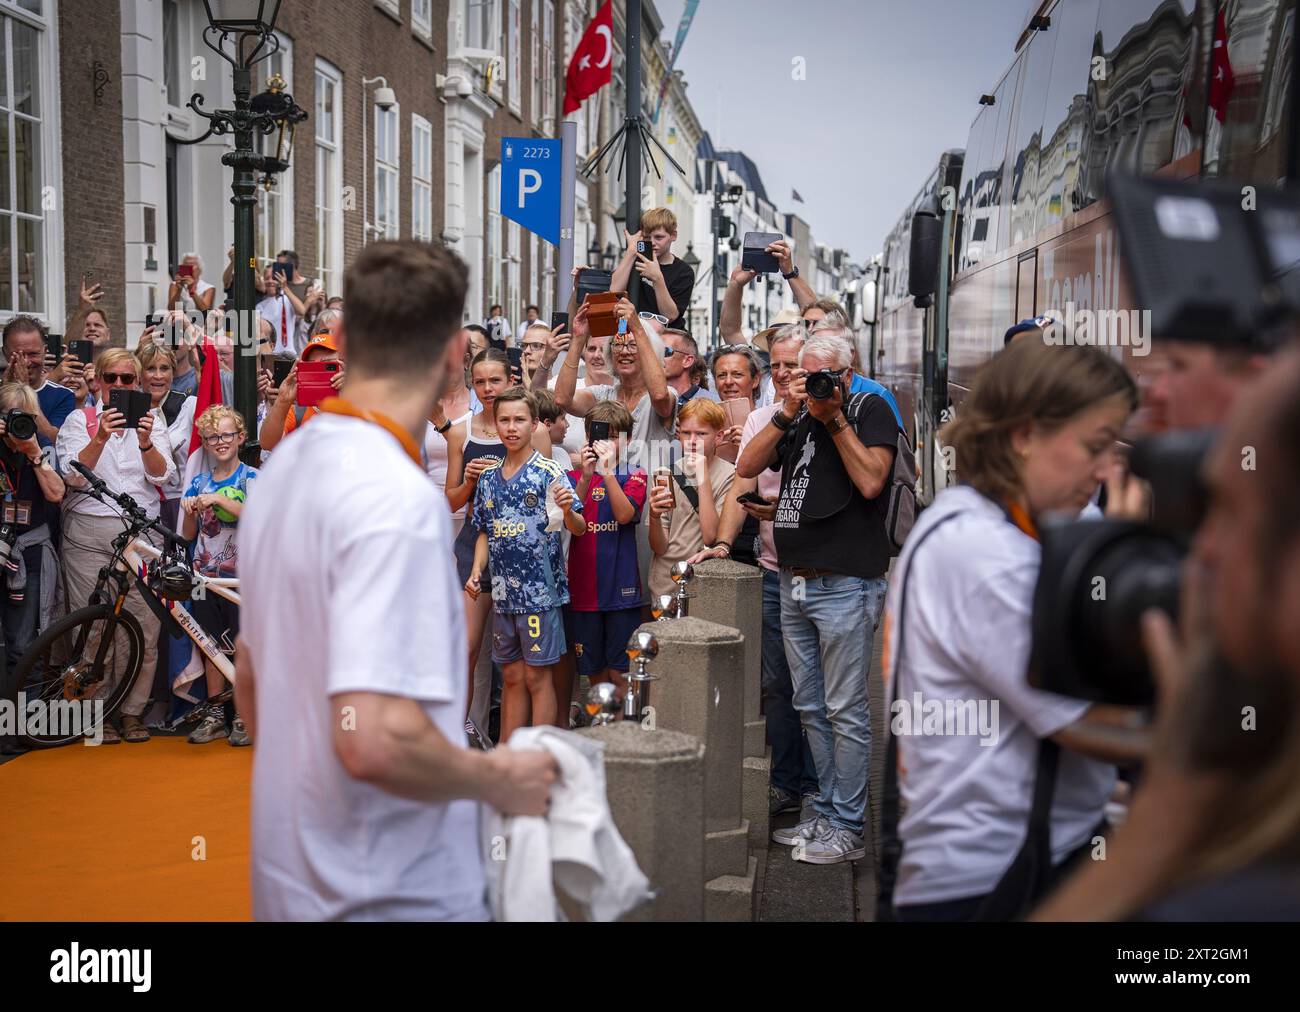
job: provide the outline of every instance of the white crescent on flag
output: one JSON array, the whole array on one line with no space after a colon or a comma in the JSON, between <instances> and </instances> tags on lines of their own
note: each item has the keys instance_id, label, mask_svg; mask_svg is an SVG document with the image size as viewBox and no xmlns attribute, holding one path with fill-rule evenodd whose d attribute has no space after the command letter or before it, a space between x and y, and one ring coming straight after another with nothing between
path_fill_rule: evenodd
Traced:
<instances>
[{"instance_id":1,"label":"white crescent on flag","mask_svg":"<svg viewBox=\"0 0 1300 1012\"><path fill-rule=\"evenodd\" d=\"M606 45L605 54L602 60L597 63L597 68L602 68L610 64L612 56L612 34L609 26L601 25L597 27L596 32L603 37Z\"/></svg>"}]
</instances>

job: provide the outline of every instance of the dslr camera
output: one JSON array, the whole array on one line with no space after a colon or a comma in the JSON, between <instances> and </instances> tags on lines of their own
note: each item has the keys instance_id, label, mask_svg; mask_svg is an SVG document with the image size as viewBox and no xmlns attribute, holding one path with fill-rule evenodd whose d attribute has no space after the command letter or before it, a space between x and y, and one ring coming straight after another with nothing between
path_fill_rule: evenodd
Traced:
<instances>
[{"instance_id":1,"label":"dslr camera","mask_svg":"<svg viewBox=\"0 0 1300 1012\"><path fill-rule=\"evenodd\" d=\"M6 426L6 433L17 441L25 441L34 437L38 431L34 414L18 409L10 409L2 416Z\"/></svg>"},{"instance_id":2,"label":"dslr camera","mask_svg":"<svg viewBox=\"0 0 1300 1012\"><path fill-rule=\"evenodd\" d=\"M832 370L824 369L806 374L805 380L805 389L808 396L813 399L822 400L830 400L834 398L836 389L840 388L843 370Z\"/></svg>"},{"instance_id":3,"label":"dslr camera","mask_svg":"<svg viewBox=\"0 0 1300 1012\"><path fill-rule=\"evenodd\" d=\"M1203 460L1217 437L1217 429L1169 432L1137 443L1130 453L1130 471L1151 485L1154 512L1147 523L1110 519L1051 522L1040 525L1041 565L1034 598L1029 684L1082 700L1147 707L1155 701L1154 682L1142 643L1140 624L1143 612L1156 607L1178 619L1182 567L1209 501L1200 477ZM1267 351L1283 342L1300 311L1300 191L1259 190L1257 211L1243 210L1240 186L1112 175L1107 185L1136 306L1150 307L1152 336Z\"/></svg>"}]
</instances>

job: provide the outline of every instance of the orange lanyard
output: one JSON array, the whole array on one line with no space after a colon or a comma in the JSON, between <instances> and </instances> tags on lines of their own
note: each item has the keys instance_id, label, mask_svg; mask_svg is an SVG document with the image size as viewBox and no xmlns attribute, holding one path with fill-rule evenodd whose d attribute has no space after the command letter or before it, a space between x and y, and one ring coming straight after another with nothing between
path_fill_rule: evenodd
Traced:
<instances>
[{"instance_id":1,"label":"orange lanyard","mask_svg":"<svg viewBox=\"0 0 1300 1012\"><path fill-rule=\"evenodd\" d=\"M389 417L377 412L370 412L359 408L342 398L331 397L324 400L319 406L320 411L358 418L378 425L398 440L404 451L422 471L424 468L419 448L409 433Z\"/></svg>"},{"instance_id":2,"label":"orange lanyard","mask_svg":"<svg viewBox=\"0 0 1300 1012\"><path fill-rule=\"evenodd\" d=\"M1013 503L1006 507L1007 514L1012 523L1025 534L1037 541L1039 540L1037 529L1032 519L1021 505L1017 503Z\"/></svg>"}]
</instances>

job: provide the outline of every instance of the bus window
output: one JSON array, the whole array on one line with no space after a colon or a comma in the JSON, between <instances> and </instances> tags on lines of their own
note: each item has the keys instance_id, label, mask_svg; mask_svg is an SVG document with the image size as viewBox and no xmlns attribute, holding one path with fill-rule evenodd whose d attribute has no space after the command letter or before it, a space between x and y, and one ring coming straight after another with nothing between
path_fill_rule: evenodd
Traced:
<instances>
[{"instance_id":1,"label":"bus window","mask_svg":"<svg viewBox=\"0 0 1300 1012\"><path fill-rule=\"evenodd\" d=\"M1173 162L1176 133L1187 130L1184 119L1192 119L1184 102L1196 64L1193 24L1195 0L1103 0L1097 31L1097 54L1104 58L1104 75L1091 74L1088 107L1092 127L1086 132L1085 171L1080 187L1082 207L1104 196L1105 173L1115 166L1131 173L1150 174Z\"/></svg>"},{"instance_id":2,"label":"bus window","mask_svg":"<svg viewBox=\"0 0 1300 1012\"><path fill-rule=\"evenodd\" d=\"M980 230L976 228L976 166L982 164L984 145L990 141L995 115L988 107L983 107L973 124L968 140L960 193L961 197L960 209L963 220L963 237L958 269L969 267L979 259L978 254L971 256L971 248L977 230L981 244L987 231L987 219Z\"/></svg>"},{"instance_id":3,"label":"bus window","mask_svg":"<svg viewBox=\"0 0 1300 1012\"><path fill-rule=\"evenodd\" d=\"M1036 199L1044 113L1057 36L1056 21L1050 28L1032 35L1022 56L1023 67L1020 100L1010 156L1012 166L1010 226L1009 242L1014 245L1033 235L1035 225Z\"/></svg>"},{"instance_id":4,"label":"bus window","mask_svg":"<svg viewBox=\"0 0 1300 1012\"><path fill-rule=\"evenodd\" d=\"M1206 175L1219 175L1266 184L1276 183L1286 174L1287 133L1296 111L1288 109L1294 32L1294 4L1287 0L1259 0L1249 5L1229 5L1222 26L1227 38L1226 58L1216 53L1214 67L1220 72L1218 85L1209 88L1205 168Z\"/></svg>"},{"instance_id":5,"label":"bus window","mask_svg":"<svg viewBox=\"0 0 1300 1012\"><path fill-rule=\"evenodd\" d=\"M1023 63L1023 59L1018 59L997 89L994 110L997 114L997 127L990 150L986 154L986 167L981 170L981 176L987 176L988 183L981 192L988 209L988 237L983 249L984 254L995 252L1006 245L1006 211L1009 206L1009 191L1004 187L1007 165L1007 153L1018 80ZM981 203L977 197L977 209Z\"/></svg>"},{"instance_id":6,"label":"bus window","mask_svg":"<svg viewBox=\"0 0 1300 1012\"><path fill-rule=\"evenodd\" d=\"M1091 78L1093 50L1100 0L1063 0L1051 13L1057 38L1043 121L1035 233L1057 222L1077 208L1082 142L1087 124L1086 103Z\"/></svg>"}]
</instances>

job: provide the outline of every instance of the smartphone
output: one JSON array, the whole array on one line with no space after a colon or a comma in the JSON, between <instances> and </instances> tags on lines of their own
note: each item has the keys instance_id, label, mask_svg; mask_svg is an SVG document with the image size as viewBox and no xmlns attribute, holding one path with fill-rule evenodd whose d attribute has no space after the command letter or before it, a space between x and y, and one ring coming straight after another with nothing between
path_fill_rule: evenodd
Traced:
<instances>
[{"instance_id":1,"label":"smartphone","mask_svg":"<svg viewBox=\"0 0 1300 1012\"><path fill-rule=\"evenodd\" d=\"M181 264L183 265L178 266L174 275L172 276L189 277L193 277L195 268L194 265Z\"/></svg>"},{"instance_id":2,"label":"smartphone","mask_svg":"<svg viewBox=\"0 0 1300 1012\"><path fill-rule=\"evenodd\" d=\"M576 287L578 304L584 303L590 294L610 291L612 281L612 272L590 268L580 271Z\"/></svg>"},{"instance_id":3,"label":"smartphone","mask_svg":"<svg viewBox=\"0 0 1300 1012\"><path fill-rule=\"evenodd\" d=\"M674 509L676 505L676 497L672 473L665 469L660 469L654 473L653 483L655 488L665 488L669 491L671 498L671 505Z\"/></svg>"},{"instance_id":4,"label":"smartphone","mask_svg":"<svg viewBox=\"0 0 1300 1012\"><path fill-rule=\"evenodd\" d=\"M553 312L551 316L551 328L553 332L559 327L568 328L569 324L569 316L567 312Z\"/></svg>"},{"instance_id":5,"label":"smartphone","mask_svg":"<svg viewBox=\"0 0 1300 1012\"><path fill-rule=\"evenodd\" d=\"M92 341L86 340L76 340L69 343L67 347L69 353L75 355L83 365L88 365L92 363L94 355L94 346Z\"/></svg>"},{"instance_id":6,"label":"smartphone","mask_svg":"<svg viewBox=\"0 0 1300 1012\"><path fill-rule=\"evenodd\" d=\"M506 353L509 361L509 365L512 372L518 372L522 373L522 348L515 347L506 349Z\"/></svg>"},{"instance_id":7,"label":"smartphone","mask_svg":"<svg viewBox=\"0 0 1300 1012\"><path fill-rule=\"evenodd\" d=\"M293 367L295 359L283 358L278 357L273 360L272 367L272 374L273 384L277 387L282 386L288 378L289 374Z\"/></svg>"},{"instance_id":8,"label":"smartphone","mask_svg":"<svg viewBox=\"0 0 1300 1012\"><path fill-rule=\"evenodd\" d=\"M292 274L292 264L289 263L276 261L271 264L272 273L279 276L287 283Z\"/></svg>"},{"instance_id":9,"label":"smartphone","mask_svg":"<svg viewBox=\"0 0 1300 1012\"><path fill-rule=\"evenodd\" d=\"M317 406L324 400L338 395L331 382L332 376L339 372L341 365L338 361L300 362L298 366L296 403L299 407Z\"/></svg>"},{"instance_id":10,"label":"smartphone","mask_svg":"<svg viewBox=\"0 0 1300 1012\"><path fill-rule=\"evenodd\" d=\"M63 334L46 334L44 338L47 357L52 356L56 361L60 360L63 354Z\"/></svg>"},{"instance_id":11,"label":"smartphone","mask_svg":"<svg viewBox=\"0 0 1300 1012\"><path fill-rule=\"evenodd\" d=\"M593 420L590 424L590 436L588 445L592 445L598 441L605 441L609 439L610 433L610 423L607 421L599 421Z\"/></svg>"},{"instance_id":12,"label":"smartphone","mask_svg":"<svg viewBox=\"0 0 1300 1012\"><path fill-rule=\"evenodd\" d=\"M737 496L737 502L742 504L747 503L762 506L769 506L773 503L753 490Z\"/></svg>"},{"instance_id":13,"label":"smartphone","mask_svg":"<svg viewBox=\"0 0 1300 1012\"><path fill-rule=\"evenodd\" d=\"M142 391L126 389L114 386L109 392L109 399L108 406L121 412L125 420L124 424L126 428L134 429L138 428L140 419L151 410L152 403L150 395Z\"/></svg>"},{"instance_id":14,"label":"smartphone","mask_svg":"<svg viewBox=\"0 0 1300 1012\"><path fill-rule=\"evenodd\" d=\"M762 274L780 272L779 262L776 256L765 252L766 248L773 243L784 240L780 233L746 232L743 239L742 268Z\"/></svg>"},{"instance_id":15,"label":"smartphone","mask_svg":"<svg viewBox=\"0 0 1300 1012\"><path fill-rule=\"evenodd\" d=\"M727 426L731 427L744 424L751 412L749 398L734 398L721 402L725 414Z\"/></svg>"},{"instance_id":16,"label":"smartphone","mask_svg":"<svg viewBox=\"0 0 1300 1012\"><path fill-rule=\"evenodd\" d=\"M646 240L638 240L636 243L636 252L640 255L648 257L652 256L652 245L650 241Z\"/></svg>"}]
</instances>

